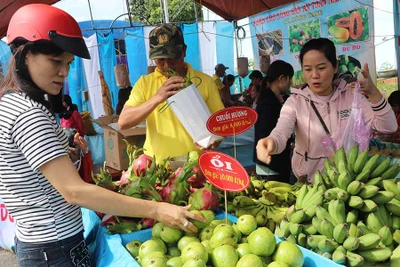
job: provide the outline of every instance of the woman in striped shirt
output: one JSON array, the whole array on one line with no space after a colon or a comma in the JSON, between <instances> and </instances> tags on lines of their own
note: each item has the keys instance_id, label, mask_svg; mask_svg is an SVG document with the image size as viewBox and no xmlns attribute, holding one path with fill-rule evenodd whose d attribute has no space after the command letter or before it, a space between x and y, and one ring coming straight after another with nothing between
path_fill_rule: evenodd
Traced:
<instances>
[{"instance_id":1,"label":"woman in striped shirt","mask_svg":"<svg viewBox=\"0 0 400 267\"><path fill-rule=\"evenodd\" d=\"M7 42L10 46L13 54L8 72L0 85L0 193L10 213L16 220L16 252L20 266L90 266L90 257L83 236L83 227L80 206L108 214L123 216L151 218L170 226L180 228L188 232L196 232L196 228L188 219L204 220L203 218L188 211L188 207L180 207L166 203L160 203L128 197L85 182L80 177L68 155L68 139L54 118L52 100L61 94L62 85L69 72L69 67L75 55L89 60L90 56L77 23L69 14L52 6L40 4L31 4L20 8L13 16L8 27Z\"/></svg>"}]
</instances>

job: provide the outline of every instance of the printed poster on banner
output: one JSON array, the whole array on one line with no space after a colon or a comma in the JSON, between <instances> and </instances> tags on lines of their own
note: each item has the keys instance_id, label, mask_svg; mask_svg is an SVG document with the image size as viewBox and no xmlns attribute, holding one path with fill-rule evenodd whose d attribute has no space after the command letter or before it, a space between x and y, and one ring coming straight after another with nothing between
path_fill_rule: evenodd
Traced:
<instances>
[{"instance_id":1,"label":"printed poster on banner","mask_svg":"<svg viewBox=\"0 0 400 267\"><path fill-rule=\"evenodd\" d=\"M0 196L0 248L13 251L14 249L14 239L15 233L14 235L15 227L15 221L6 208L4 203Z\"/></svg>"},{"instance_id":2,"label":"printed poster on banner","mask_svg":"<svg viewBox=\"0 0 400 267\"><path fill-rule=\"evenodd\" d=\"M299 60L299 53L304 44L309 40L321 37L328 38L335 43L338 59L338 75L348 82L355 81L364 64L368 63L371 76L375 77L374 29L373 20L373 0L358 1L338 0L320 0L318 1L300 1L250 17L250 27L255 58L265 55L270 55L272 62L276 60L283 60L291 64L295 71L293 82L293 87L301 87L305 82ZM260 69L259 62L255 60L256 68Z\"/></svg>"}]
</instances>

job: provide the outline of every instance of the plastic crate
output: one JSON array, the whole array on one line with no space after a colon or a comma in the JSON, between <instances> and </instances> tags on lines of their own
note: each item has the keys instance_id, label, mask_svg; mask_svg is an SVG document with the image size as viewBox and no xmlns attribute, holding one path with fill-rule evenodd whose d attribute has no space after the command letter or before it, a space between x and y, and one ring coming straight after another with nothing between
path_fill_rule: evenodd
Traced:
<instances>
[{"instance_id":1,"label":"plastic crate","mask_svg":"<svg viewBox=\"0 0 400 267\"><path fill-rule=\"evenodd\" d=\"M318 267L322 266L327 267L333 267L344 266L336 263L332 261L309 250L299 246L304 256L304 267ZM121 235L122 245L124 246L128 243L133 240L138 240L142 242L151 239L151 229L145 229L147 230L137 231L129 234L125 234ZM237 221L237 217L236 217L228 213L228 220L234 223ZM223 213L216 214L216 219L225 219L225 214ZM276 236L275 236L277 243L284 241ZM136 265L131 266L140 266L136 261ZM131 258L133 257L128 254Z\"/></svg>"}]
</instances>

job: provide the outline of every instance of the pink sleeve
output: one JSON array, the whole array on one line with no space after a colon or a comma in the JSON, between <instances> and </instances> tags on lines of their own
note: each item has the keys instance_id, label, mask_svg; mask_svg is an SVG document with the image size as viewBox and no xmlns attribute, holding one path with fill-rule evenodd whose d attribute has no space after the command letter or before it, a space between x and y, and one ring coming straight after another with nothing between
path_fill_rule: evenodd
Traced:
<instances>
[{"instance_id":1,"label":"pink sleeve","mask_svg":"<svg viewBox=\"0 0 400 267\"><path fill-rule=\"evenodd\" d=\"M85 135L84 125L83 121L79 112L75 110L72 115L73 118L76 123L76 127L80 135L83 136Z\"/></svg>"},{"instance_id":2,"label":"pink sleeve","mask_svg":"<svg viewBox=\"0 0 400 267\"><path fill-rule=\"evenodd\" d=\"M296 101L296 97L292 96L287 99L281 110L280 115L277 124L269 136L274 139L276 145L276 149L275 153L280 154L286 147L287 141L291 135L294 131L297 118L295 107Z\"/></svg>"},{"instance_id":3,"label":"pink sleeve","mask_svg":"<svg viewBox=\"0 0 400 267\"><path fill-rule=\"evenodd\" d=\"M362 106L363 112L365 116L367 123L371 124L372 128L382 133L387 133L385 134L394 133L397 129L397 123L395 115L390 105L383 96L380 102L375 104L371 104L365 97L363 97Z\"/></svg>"}]
</instances>

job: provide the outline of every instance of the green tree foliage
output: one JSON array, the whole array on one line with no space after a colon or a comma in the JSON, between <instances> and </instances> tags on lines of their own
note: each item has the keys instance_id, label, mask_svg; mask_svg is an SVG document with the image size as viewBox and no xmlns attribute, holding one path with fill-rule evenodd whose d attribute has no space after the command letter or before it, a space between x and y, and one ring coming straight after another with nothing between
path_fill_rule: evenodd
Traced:
<instances>
[{"instance_id":1,"label":"green tree foliage","mask_svg":"<svg viewBox=\"0 0 400 267\"><path fill-rule=\"evenodd\" d=\"M161 0L130 0L130 4L132 19L135 22L141 23L146 25L159 24L164 23L163 11L160 5ZM170 22L193 22L197 20L195 19L202 20L202 15L201 6L197 3L192 0L168 0L168 6L169 18Z\"/></svg>"}]
</instances>

